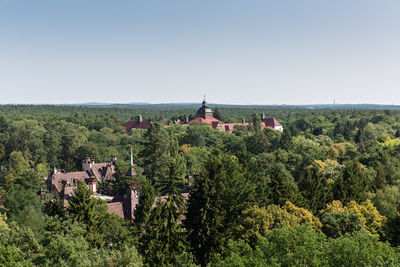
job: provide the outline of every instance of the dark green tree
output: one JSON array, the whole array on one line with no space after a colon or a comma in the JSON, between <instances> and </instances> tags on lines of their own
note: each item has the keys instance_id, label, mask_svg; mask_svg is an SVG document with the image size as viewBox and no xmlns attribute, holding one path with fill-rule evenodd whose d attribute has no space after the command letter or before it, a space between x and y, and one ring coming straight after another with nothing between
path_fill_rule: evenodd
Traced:
<instances>
[{"instance_id":1,"label":"dark green tree","mask_svg":"<svg viewBox=\"0 0 400 267\"><path fill-rule=\"evenodd\" d=\"M166 177L169 170L168 169L169 154L170 148L169 141L170 139L167 131L158 123L153 123L145 134L144 149L142 153L144 168L144 175L150 180L153 185L157 180L161 180Z\"/></svg>"},{"instance_id":2,"label":"dark green tree","mask_svg":"<svg viewBox=\"0 0 400 267\"><path fill-rule=\"evenodd\" d=\"M271 192L271 200L273 204L277 204L282 205L288 200L293 203L297 204L302 201L298 191L298 187L289 171L285 167L282 163L274 163L267 169L267 175L270 181L269 184Z\"/></svg>"},{"instance_id":3,"label":"dark green tree","mask_svg":"<svg viewBox=\"0 0 400 267\"><path fill-rule=\"evenodd\" d=\"M69 201L68 211L73 220L81 223L85 224L87 232L86 238L90 244L94 246L101 247L102 243L102 236L99 230L99 219L102 212L104 212L98 200L92 197L92 193L84 182L79 182L77 187L74 191L73 197Z\"/></svg>"},{"instance_id":4,"label":"dark green tree","mask_svg":"<svg viewBox=\"0 0 400 267\"><path fill-rule=\"evenodd\" d=\"M135 224L137 228L139 234L144 234L143 232L145 227L149 220L150 215L153 205L155 201L155 194L153 186L151 185L146 181L139 185L139 201L137 205L134 213L135 219Z\"/></svg>"},{"instance_id":5,"label":"dark green tree","mask_svg":"<svg viewBox=\"0 0 400 267\"><path fill-rule=\"evenodd\" d=\"M242 210L248 207L252 202L253 189L246 180L236 158L225 154L218 150L214 150L200 176L195 182L192 194L190 196L186 219L184 223L188 233L188 241L190 242L193 253L200 264L205 265L209 262L210 258L213 253L218 253L232 235L235 222Z\"/></svg>"},{"instance_id":6,"label":"dark green tree","mask_svg":"<svg viewBox=\"0 0 400 267\"><path fill-rule=\"evenodd\" d=\"M44 225L44 221L43 206L39 199L38 195L33 190L26 189L22 186L18 184L13 184L10 189L8 193L4 197L4 208L9 219L16 222L21 226L25 226L31 228L34 233L39 237L42 232Z\"/></svg>"},{"instance_id":7,"label":"dark green tree","mask_svg":"<svg viewBox=\"0 0 400 267\"><path fill-rule=\"evenodd\" d=\"M352 233L358 231L362 229L362 224L361 220L357 214L351 213L345 211L343 212L326 212L321 215L321 221L323 225L322 230L328 237L336 238L341 236L347 233Z\"/></svg>"},{"instance_id":8,"label":"dark green tree","mask_svg":"<svg viewBox=\"0 0 400 267\"><path fill-rule=\"evenodd\" d=\"M44 180L36 170L32 169L28 169L24 171L23 170L22 174L18 175L15 179L14 183L22 185L25 189L31 190L35 192L38 192L40 188L44 187Z\"/></svg>"},{"instance_id":9,"label":"dark green tree","mask_svg":"<svg viewBox=\"0 0 400 267\"><path fill-rule=\"evenodd\" d=\"M342 176L336 181L335 186L335 199L339 200L343 203L347 203L352 200L354 200L357 202L363 202L366 198L366 194L370 189L372 185L376 175L375 171L368 169L361 164L355 159L354 160L346 162L344 167Z\"/></svg>"}]
</instances>

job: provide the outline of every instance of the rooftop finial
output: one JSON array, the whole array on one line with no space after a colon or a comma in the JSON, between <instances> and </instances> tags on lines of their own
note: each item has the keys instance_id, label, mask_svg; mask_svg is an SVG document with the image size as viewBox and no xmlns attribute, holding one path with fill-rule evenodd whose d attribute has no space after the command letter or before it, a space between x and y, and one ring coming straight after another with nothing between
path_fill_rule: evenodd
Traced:
<instances>
[{"instance_id":1,"label":"rooftop finial","mask_svg":"<svg viewBox=\"0 0 400 267\"><path fill-rule=\"evenodd\" d=\"M204 94L203 102L202 103L202 107L207 107L206 94Z\"/></svg>"}]
</instances>

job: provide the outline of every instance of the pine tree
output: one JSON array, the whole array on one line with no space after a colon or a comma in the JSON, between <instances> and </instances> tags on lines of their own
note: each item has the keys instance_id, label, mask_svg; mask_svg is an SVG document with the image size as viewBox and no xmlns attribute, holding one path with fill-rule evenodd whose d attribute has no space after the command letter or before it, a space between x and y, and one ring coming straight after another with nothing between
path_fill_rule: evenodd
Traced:
<instances>
[{"instance_id":1,"label":"pine tree","mask_svg":"<svg viewBox=\"0 0 400 267\"><path fill-rule=\"evenodd\" d=\"M357 202L363 202L366 198L366 193L370 189L376 175L376 172L365 167L355 159L354 160L346 162L344 167L342 176L336 181L335 186L335 198L346 204L347 203L352 200L354 200Z\"/></svg>"},{"instance_id":2,"label":"pine tree","mask_svg":"<svg viewBox=\"0 0 400 267\"><path fill-rule=\"evenodd\" d=\"M154 123L148 130L145 135L144 150L142 154L144 161L144 174L154 185L157 180L162 180L167 176L168 170L169 153L170 149L169 142L169 136L165 129L158 123Z\"/></svg>"},{"instance_id":3,"label":"pine tree","mask_svg":"<svg viewBox=\"0 0 400 267\"><path fill-rule=\"evenodd\" d=\"M185 250L184 232L181 225L175 220L175 214L171 213L172 209L170 207L171 200L167 200L167 202L157 201L156 207L152 209L149 219L145 227L145 233L140 238L140 244L139 249L145 259L145 262L151 266L164 266L174 264L175 261Z\"/></svg>"},{"instance_id":4,"label":"pine tree","mask_svg":"<svg viewBox=\"0 0 400 267\"><path fill-rule=\"evenodd\" d=\"M253 189L245 179L237 160L234 156L229 156L224 154L218 150L214 150L203 171L200 176L195 182L194 188L189 200L189 204L185 222L185 226L188 232L188 240L191 244L193 252L197 259L198 263L205 265L208 263L213 253L218 253L232 235L235 222L242 210L252 204L252 200Z\"/></svg>"},{"instance_id":5,"label":"pine tree","mask_svg":"<svg viewBox=\"0 0 400 267\"><path fill-rule=\"evenodd\" d=\"M147 223L148 223L150 215L155 199L155 195L153 186L152 186L147 182L143 182L139 187L139 201L136 207L134 215L135 217L135 224L137 228L139 234L143 234L144 228Z\"/></svg>"},{"instance_id":6,"label":"pine tree","mask_svg":"<svg viewBox=\"0 0 400 267\"><path fill-rule=\"evenodd\" d=\"M166 175L157 181L156 186L161 194L161 195L165 195L174 202L180 213L183 213L185 206L184 200L182 196L182 191L184 187L185 182L185 178L186 168L184 157L178 152L178 142L175 138L171 138L170 146L170 150L168 164L168 169Z\"/></svg>"},{"instance_id":7,"label":"pine tree","mask_svg":"<svg viewBox=\"0 0 400 267\"><path fill-rule=\"evenodd\" d=\"M85 224L87 232L86 238L91 245L100 247L102 242L102 238L101 234L97 231L101 212L102 211L98 201L94 198L92 198L92 192L89 190L84 182L79 182L77 187L74 191L73 197L69 200L69 204L68 209L70 215L74 220Z\"/></svg>"},{"instance_id":8,"label":"pine tree","mask_svg":"<svg viewBox=\"0 0 400 267\"><path fill-rule=\"evenodd\" d=\"M298 204L299 200L299 196L297 184L295 183L293 178L289 171L285 167L282 163L273 163L267 171L267 175L268 175L270 179L271 199L273 204L277 204L282 205L288 200L293 203Z\"/></svg>"},{"instance_id":9,"label":"pine tree","mask_svg":"<svg viewBox=\"0 0 400 267\"><path fill-rule=\"evenodd\" d=\"M178 152L177 140L172 138L170 149L167 172L156 181L156 185L166 202L160 200L156 203L157 207L153 209L147 223L144 227L144 234L141 239L147 261L151 265L161 265L174 264L176 259L185 251L185 241L184 232L180 221L186 207L184 199L182 195L182 186L184 181L185 167L184 159ZM138 212L139 217L137 223L143 223L147 219L146 208L148 208L150 203L142 205L143 209Z\"/></svg>"}]
</instances>

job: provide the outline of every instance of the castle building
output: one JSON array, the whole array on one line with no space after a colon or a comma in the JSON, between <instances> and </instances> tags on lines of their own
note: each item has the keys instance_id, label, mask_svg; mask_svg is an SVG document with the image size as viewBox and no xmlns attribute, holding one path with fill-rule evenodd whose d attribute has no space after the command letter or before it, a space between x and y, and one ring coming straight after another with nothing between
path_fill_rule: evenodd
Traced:
<instances>
[{"instance_id":1,"label":"castle building","mask_svg":"<svg viewBox=\"0 0 400 267\"><path fill-rule=\"evenodd\" d=\"M249 124L244 119L239 123L224 123L214 117L211 109L207 103L205 99L202 103L202 107L198 109L196 118L188 122L189 125L193 123L204 123L209 124L212 128L231 132L235 130L239 126L248 126ZM265 118L264 112L261 115L261 121L262 129L269 127L273 129L278 131L283 132L283 128L281 124L274 118Z\"/></svg>"},{"instance_id":2,"label":"castle building","mask_svg":"<svg viewBox=\"0 0 400 267\"><path fill-rule=\"evenodd\" d=\"M204 99L201 107L197 110L196 117L190 121L186 120L182 122L177 120L174 124L179 124L183 126L189 126L195 123L204 123L210 125L214 129L231 132L235 131L237 127L242 126L247 126L250 124L243 119L241 123L225 123L221 121L214 117L212 109L208 105L207 101ZM138 115L137 120L130 121L124 124L127 132L133 129L146 129L150 128L152 121L143 121L142 116ZM278 131L283 132L283 128L281 124L274 118L265 118L264 112L261 115L261 124L263 129L269 127L273 129ZM169 128L169 125L164 126Z\"/></svg>"}]
</instances>

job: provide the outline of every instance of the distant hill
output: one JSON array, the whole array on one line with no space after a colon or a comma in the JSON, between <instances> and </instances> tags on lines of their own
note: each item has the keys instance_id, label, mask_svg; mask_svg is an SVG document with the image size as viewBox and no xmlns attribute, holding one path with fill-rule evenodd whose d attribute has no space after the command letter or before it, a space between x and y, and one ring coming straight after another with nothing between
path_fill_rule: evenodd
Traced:
<instances>
[{"instance_id":1,"label":"distant hill","mask_svg":"<svg viewBox=\"0 0 400 267\"><path fill-rule=\"evenodd\" d=\"M233 108L257 108L255 109L264 108L276 108L299 109L351 109L384 110L400 110L400 105L392 105L370 104L322 104L300 105L237 105L227 104L209 103L210 107ZM191 109L199 107L201 103L161 103L153 104L145 102L136 102L120 104L121 103L110 103L92 102L87 103L75 104L65 104L65 106L86 106L109 107L139 108L159 109L168 108L166 109L182 108L186 108ZM63 104L59 104L59 105L63 106Z\"/></svg>"}]
</instances>

